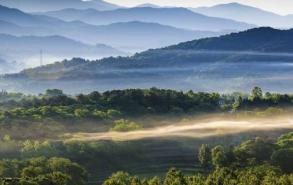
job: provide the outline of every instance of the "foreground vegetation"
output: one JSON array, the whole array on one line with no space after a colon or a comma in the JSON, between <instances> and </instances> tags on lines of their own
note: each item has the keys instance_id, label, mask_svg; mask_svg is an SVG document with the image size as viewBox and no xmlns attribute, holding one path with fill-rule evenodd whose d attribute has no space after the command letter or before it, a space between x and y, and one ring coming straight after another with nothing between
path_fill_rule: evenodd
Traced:
<instances>
[{"instance_id":1,"label":"foreground vegetation","mask_svg":"<svg viewBox=\"0 0 293 185\"><path fill-rule=\"evenodd\" d=\"M291 185L293 182L293 132L281 136L275 141L271 139L259 137L242 142L240 145L227 147L222 145L216 145L211 148L207 145L203 144L198 151L197 158L194 156L194 164L198 161L201 165L202 172L197 174L194 168L194 175L189 175L185 176L181 171L174 168L170 169L164 179L157 176L147 179L136 176L132 176L125 172L117 172L102 183L105 185L139 185L143 184L148 185L222 185L247 184L256 185ZM57 149L57 145L43 144L38 144L26 143L22 150L23 154L27 154L27 158L19 159L8 159L0 161L0 175L6 184L21 185L49 184L60 185L82 185L87 183L87 173L84 168L68 159L55 157L48 158L46 157L33 157L41 154L44 156L49 152ZM73 148L74 145L67 145L68 157L74 153L78 154L71 149L83 149L87 156L92 156L94 150L101 151L95 146L88 144ZM66 149L59 146L59 151L64 150L62 155L66 155ZM88 157L86 162L91 162ZM30 148L35 145L37 148ZM77 156L70 156L76 159Z\"/></svg>"},{"instance_id":2,"label":"foreground vegetation","mask_svg":"<svg viewBox=\"0 0 293 185\"><path fill-rule=\"evenodd\" d=\"M209 93L182 92L152 88L143 90L139 89L118 90L101 93L95 92L75 96L65 95L62 91L55 89L36 96L17 93L8 93L4 91L0 94L0 159L0 184L27 185L81 185L85 184L128 185L144 184L149 185L239 185L283 185L292 184L293 142L293 133L289 133L274 140L275 136L254 138L255 134L262 135L258 133L239 134L233 143L230 136L225 136L217 138L198 139L172 138L164 140L156 139L119 142L113 141L69 141L64 138L65 133L84 131L89 132L128 132L156 126L155 124L147 123L150 116L161 116L170 119L182 118L204 114L217 113L224 113L234 117L242 117L247 119L253 116L261 118L268 118L286 114L293 104L293 95L265 93L257 87L252 90L250 95L235 93L224 95ZM171 168L165 176L160 173L173 166L181 169ZM105 177L118 170L124 170L113 174L105 181ZM160 168L160 172L153 171L155 165ZM188 166L181 171L182 166ZM274 134L279 132L274 130Z\"/></svg>"}]
</instances>

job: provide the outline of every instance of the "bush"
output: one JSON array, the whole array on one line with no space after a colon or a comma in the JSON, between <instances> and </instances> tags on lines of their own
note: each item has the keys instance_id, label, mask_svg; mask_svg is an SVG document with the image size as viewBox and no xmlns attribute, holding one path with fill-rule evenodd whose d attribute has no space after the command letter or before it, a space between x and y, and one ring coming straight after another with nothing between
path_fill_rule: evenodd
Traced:
<instances>
[{"instance_id":1,"label":"bush","mask_svg":"<svg viewBox=\"0 0 293 185\"><path fill-rule=\"evenodd\" d=\"M142 129L142 126L140 124L133 122L123 119L121 119L114 122L114 127L110 129L111 131L124 132L137 130Z\"/></svg>"}]
</instances>

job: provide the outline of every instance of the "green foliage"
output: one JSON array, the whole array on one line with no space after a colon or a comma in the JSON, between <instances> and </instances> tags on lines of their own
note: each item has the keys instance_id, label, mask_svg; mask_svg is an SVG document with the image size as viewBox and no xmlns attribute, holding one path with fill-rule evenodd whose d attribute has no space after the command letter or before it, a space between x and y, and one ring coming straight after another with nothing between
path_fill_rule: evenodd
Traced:
<instances>
[{"instance_id":1,"label":"green foliage","mask_svg":"<svg viewBox=\"0 0 293 185\"><path fill-rule=\"evenodd\" d=\"M151 178L148 182L149 185L161 185L161 179L159 177L155 176L156 177Z\"/></svg>"},{"instance_id":2,"label":"green foliage","mask_svg":"<svg viewBox=\"0 0 293 185\"><path fill-rule=\"evenodd\" d=\"M274 150L275 146L271 141L264 138L257 137L257 138L250 140L244 142L234 149L234 152L236 157L239 161L246 162L254 162L261 163L259 162L269 161L272 154Z\"/></svg>"},{"instance_id":3,"label":"green foliage","mask_svg":"<svg viewBox=\"0 0 293 185\"><path fill-rule=\"evenodd\" d=\"M142 126L140 124L133 122L123 119L118 120L114 121L114 125L112 129L111 127L111 131L124 132L137 130L142 129Z\"/></svg>"},{"instance_id":4,"label":"green foliage","mask_svg":"<svg viewBox=\"0 0 293 185\"><path fill-rule=\"evenodd\" d=\"M224 147L220 145L219 145L215 147L214 147L211 152L212 162L214 166L219 167L225 166L227 161L227 158Z\"/></svg>"},{"instance_id":5,"label":"green foliage","mask_svg":"<svg viewBox=\"0 0 293 185\"><path fill-rule=\"evenodd\" d=\"M187 185L186 179L185 178L182 172L181 171L174 168L171 168L166 175L163 185Z\"/></svg>"},{"instance_id":6,"label":"green foliage","mask_svg":"<svg viewBox=\"0 0 293 185\"><path fill-rule=\"evenodd\" d=\"M81 185L85 184L87 177L87 173L81 166L76 163L70 161L70 160L62 158L52 158L48 159L43 157L33 158L25 160L4 160L0 161L0 176L6 179L15 179L14 185L47 185L51 184L58 185Z\"/></svg>"},{"instance_id":7,"label":"green foliage","mask_svg":"<svg viewBox=\"0 0 293 185\"><path fill-rule=\"evenodd\" d=\"M196 93L192 91L184 92L154 88L148 89L131 89L107 91L103 93L95 92L88 94L81 94L74 97L65 95L62 91L57 89L47 90L44 95L36 96L20 96L12 101L0 101L0 122L5 123L17 120L38 121L42 121L47 119L58 120L111 120L129 116L136 116L150 114L172 114L172 115L216 112L225 111L250 111L255 109L259 109L258 116L272 116L283 113L283 107L292 106L293 100L293 96L286 94L266 93L264 97L261 88L255 86L250 97L244 95L240 93L236 93L221 95L217 93ZM10 93L1 93L6 97Z\"/></svg>"},{"instance_id":8,"label":"green foliage","mask_svg":"<svg viewBox=\"0 0 293 185\"><path fill-rule=\"evenodd\" d=\"M24 98L12 104L9 102L3 102L0 106L8 110L0 112L0 121L4 122L16 120L21 120L38 121L50 118L51 119L105 119L114 119L119 118L122 116L150 114L162 114L173 113L180 114L194 112L212 112L220 110L219 99L220 101L220 95L216 93L195 93L191 91L186 93L170 90L152 88L150 89L132 89L107 91L103 93L93 92L87 95L81 94L75 97L64 95L62 91L57 89L47 90L45 95L24 97Z\"/></svg>"},{"instance_id":9,"label":"green foliage","mask_svg":"<svg viewBox=\"0 0 293 185\"><path fill-rule=\"evenodd\" d=\"M49 97L63 96L64 95L62 90L56 89L49 89L47 90L46 91L46 92L44 96L44 97L51 98Z\"/></svg>"},{"instance_id":10,"label":"green foliage","mask_svg":"<svg viewBox=\"0 0 293 185\"><path fill-rule=\"evenodd\" d=\"M285 134L279 137L277 141L277 145L282 148L293 148L293 132L289 132L291 133Z\"/></svg>"},{"instance_id":11,"label":"green foliage","mask_svg":"<svg viewBox=\"0 0 293 185\"><path fill-rule=\"evenodd\" d=\"M265 180L266 176L271 176L278 177L280 174L280 172L278 168L268 165L260 165L262 166L257 166L246 168L237 173L238 183L240 185L252 185L263 184L261 183Z\"/></svg>"},{"instance_id":12,"label":"green foliage","mask_svg":"<svg viewBox=\"0 0 293 185\"><path fill-rule=\"evenodd\" d=\"M273 153L271 158L274 164L280 167L284 172L291 173L293 172L293 148L289 148L287 149L280 149L276 151Z\"/></svg>"},{"instance_id":13,"label":"green foliage","mask_svg":"<svg viewBox=\"0 0 293 185\"><path fill-rule=\"evenodd\" d=\"M131 176L127 173L123 172L118 172L114 174L106 180L103 184L104 185L130 185L132 181L132 180Z\"/></svg>"},{"instance_id":14,"label":"green foliage","mask_svg":"<svg viewBox=\"0 0 293 185\"><path fill-rule=\"evenodd\" d=\"M216 170L214 171L207 177L205 185L235 185L237 184L235 179L235 175L232 169L225 167L221 168L216 168Z\"/></svg>"},{"instance_id":15,"label":"green foliage","mask_svg":"<svg viewBox=\"0 0 293 185\"><path fill-rule=\"evenodd\" d=\"M251 96L252 100L258 100L262 99L263 95L262 89L259 87L254 87L252 91Z\"/></svg>"},{"instance_id":16,"label":"green foliage","mask_svg":"<svg viewBox=\"0 0 293 185\"><path fill-rule=\"evenodd\" d=\"M197 175L189 176L186 177L186 181L188 185L205 185L206 177L200 174Z\"/></svg>"},{"instance_id":17,"label":"green foliage","mask_svg":"<svg viewBox=\"0 0 293 185\"><path fill-rule=\"evenodd\" d=\"M209 147L207 147L209 146L204 144L202 145L201 146L198 153L198 159L200 163L202 166L202 167L206 168L210 166L211 164L211 151Z\"/></svg>"}]
</instances>

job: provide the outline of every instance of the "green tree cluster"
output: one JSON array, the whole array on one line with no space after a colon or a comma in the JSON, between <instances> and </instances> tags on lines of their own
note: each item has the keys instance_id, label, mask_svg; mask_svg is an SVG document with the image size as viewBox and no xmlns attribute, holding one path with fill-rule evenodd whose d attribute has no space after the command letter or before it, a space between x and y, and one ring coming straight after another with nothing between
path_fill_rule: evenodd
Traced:
<instances>
[{"instance_id":1,"label":"green tree cluster","mask_svg":"<svg viewBox=\"0 0 293 185\"><path fill-rule=\"evenodd\" d=\"M86 183L87 177L87 172L79 165L67 159L63 158L51 158L40 157L23 160L0 160L0 181L2 184L25 185L52 185L50 184L59 185L82 185Z\"/></svg>"}]
</instances>

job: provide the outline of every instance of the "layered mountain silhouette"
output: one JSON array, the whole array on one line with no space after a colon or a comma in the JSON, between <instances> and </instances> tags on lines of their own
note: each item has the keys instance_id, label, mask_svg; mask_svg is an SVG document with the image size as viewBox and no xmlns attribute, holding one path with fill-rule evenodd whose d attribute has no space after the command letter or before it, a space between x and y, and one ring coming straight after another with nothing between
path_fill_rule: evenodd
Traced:
<instances>
[{"instance_id":1,"label":"layered mountain silhouette","mask_svg":"<svg viewBox=\"0 0 293 185\"><path fill-rule=\"evenodd\" d=\"M12 35L0 34L1 45L0 46L0 54L5 55L6 61L16 61L24 63L28 66L34 66L39 65L40 50L42 51L44 56L44 63L53 62L49 60L51 59L58 60L66 58L81 57L91 59L113 56L122 56L127 54L104 44L90 45L86 44L63 37L59 36L46 36L42 37L34 36L21 36L17 37Z\"/></svg>"},{"instance_id":2,"label":"layered mountain silhouette","mask_svg":"<svg viewBox=\"0 0 293 185\"><path fill-rule=\"evenodd\" d=\"M145 50L151 48L156 48L166 46L172 44L190 40L198 38L217 36L222 34L225 32L200 31L194 31L181 29L170 26L167 26L155 23L148 23L142 22L135 21L131 22L114 23L109 25L101 26L96 26L96 37L100 42L109 44L110 45L123 50L135 52Z\"/></svg>"},{"instance_id":3,"label":"layered mountain silhouette","mask_svg":"<svg viewBox=\"0 0 293 185\"><path fill-rule=\"evenodd\" d=\"M78 91L88 92L94 90L106 90L118 88L147 88L155 86L162 88L168 88L184 90L192 89L198 91L214 90L220 92L243 90L251 89L254 86L260 86L273 90L277 90L282 85L284 91L291 91L293 86L291 77L293 72L293 48L292 46L293 30L280 30L267 27L264 27L218 37L195 40L178 44L163 48L150 50L136 54L130 57L111 57L98 60L88 60L77 58L35 68L27 69L15 74L5 75L2 79L5 85L5 89L12 87L27 92L39 93L48 88L61 88L70 93L77 93L74 87L79 86Z\"/></svg>"},{"instance_id":4,"label":"layered mountain silhouette","mask_svg":"<svg viewBox=\"0 0 293 185\"><path fill-rule=\"evenodd\" d=\"M59 88L68 93L87 92L95 90L103 91L111 89L160 87L184 90L192 89L198 91L214 90L219 92L228 91L246 90L256 86L277 90L282 86L284 91L293 91L292 75L293 71L293 30L284 30L268 27L254 28L258 25L268 25L276 27L290 27L292 15L282 16L255 8L235 3L191 10L184 8L159 7L151 5L143 5L132 8L123 8L97 0L88 1L74 0L43 0L40 6L40 0L0 0L5 6L0 6L0 73L9 73L0 77L0 88L10 90L18 90L31 93L40 93L49 88ZM23 64L31 67L14 74L10 73L24 68ZM128 53L140 52L132 56ZM55 63L47 64L54 61L60 61Z\"/></svg>"},{"instance_id":5,"label":"layered mountain silhouette","mask_svg":"<svg viewBox=\"0 0 293 185\"><path fill-rule=\"evenodd\" d=\"M187 9L183 8L163 8L141 7L134 7L136 8L123 9L119 9L107 11L99 11L91 9L84 10L74 9L66 9L58 11L47 12L43 14L45 15L69 21L77 20L96 25L116 23L119 22L127 22L134 21L149 22L172 26L174 27L193 30L217 31L228 30L243 30L254 27L253 25L241 22L234 21L229 19L218 18L205 16L191 11Z\"/></svg>"},{"instance_id":6,"label":"layered mountain silhouette","mask_svg":"<svg viewBox=\"0 0 293 185\"><path fill-rule=\"evenodd\" d=\"M190 8L195 12L200 13L209 16L225 18L233 19L235 20L253 24L260 26L267 26L283 28L288 28L293 27L293 15L283 16L274 13L257 8L237 3L229 3L227 4L221 4L214 6L210 7Z\"/></svg>"},{"instance_id":7,"label":"layered mountain silhouette","mask_svg":"<svg viewBox=\"0 0 293 185\"><path fill-rule=\"evenodd\" d=\"M78 21L70 21L70 22L42 15L36 15L25 13L16 9L8 8L0 5L0 33L9 34L13 34L18 36L29 35L43 36L58 35L90 44L94 45L97 43L103 43L130 52L135 52L151 48L161 47L176 43L190 40L200 38L214 36L222 34L222 32L200 31L194 31L176 28L175 27L163 25L155 23L139 22L138 21L130 22L115 23L108 25L99 25L101 26L92 25Z\"/></svg>"},{"instance_id":8,"label":"layered mountain silhouette","mask_svg":"<svg viewBox=\"0 0 293 185\"><path fill-rule=\"evenodd\" d=\"M1 57L4 57L0 55L0 73L4 74L5 73L15 72L15 70L16 70L21 66L17 66L20 65L15 62L16 61L8 62Z\"/></svg>"},{"instance_id":9,"label":"layered mountain silhouette","mask_svg":"<svg viewBox=\"0 0 293 185\"><path fill-rule=\"evenodd\" d=\"M220 62L224 67L226 62L235 62L244 61L249 62L253 61L268 62L278 60L287 62L292 60L293 56L293 48L292 46L293 30L280 30L264 27L218 37L196 40L175 45L164 48L145 51L130 57L107 58L90 62L84 62L84 60L79 60L79 67L76 69L67 71L62 77L63 78L71 79L80 78L90 78L94 77L101 71L111 71L114 69L119 70L123 69L128 70L135 69L139 69L143 70L151 68L155 69L157 68L188 67L192 66L195 67L199 65L212 64ZM45 72L45 74L47 65L40 68L30 69L30 74L34 73ZM47 67L51 68L55 65L53 63ZM70 65L70 61L66 61L68 67ZM25 75L26 71L21 72L21 74ZM73 60L74 65L76 65L76 60Z\"/></svg>"},{"instance_id":10,"label":"layered mountain silhouette","mask_svg":"<svg viewBox=\"0 0 293 185\"><path fill-rule=\"evenodd\" d=\"M99 10L108 10L113 9L120 8L119 6L106 2L102 0L90 0L86 1L80 0L0 0L1 5L22 10L26 12L30 12L49 11L58 10L66 8L75 8L82 9L93 8Z\"/></svg>"},{"instance_id":11,"label":"layered mountain silhouette","mask_svg":"<svg viewBox=\"0 0 293 185\"><path fill-rule=\"evenodd\" d=\"M150 3L146 3L138 5L135 7L146 7L157 8L161 8L161 6Z\"/></svg>"}]
</instances>

